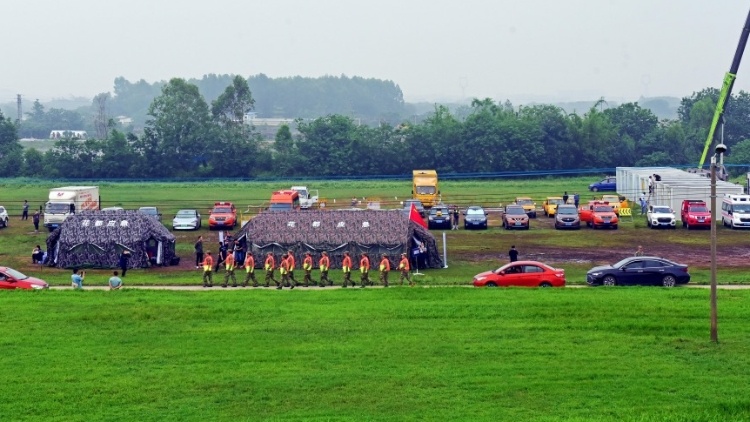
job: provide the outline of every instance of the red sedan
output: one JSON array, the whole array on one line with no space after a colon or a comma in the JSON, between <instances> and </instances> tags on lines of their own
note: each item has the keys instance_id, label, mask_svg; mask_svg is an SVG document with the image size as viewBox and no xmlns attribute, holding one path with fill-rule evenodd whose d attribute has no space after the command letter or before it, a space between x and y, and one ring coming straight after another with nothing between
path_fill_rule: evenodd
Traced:
<instances>
[{"instance_id":1,"label":"red sedan","mask_svg":"<svg viewBox=\"0 0 750 422\"><path fill-rule=\"evenodd\" d=\"M28 276L18 271L8 267L0 267L0 289L45 289L49 288L49 284L40 279Z\"/></svg>"},{"instance_id":2,"label":"red sedan","mask_svg":"<svg viewBox=\"0 0 750 422\"><path fill-rule=\"evenodd\" d=\"M554 268L543 263L535 261L517 261L503 266L496 270L492 271L487 271L476 275L473 280L474 287L504 287L509 286L532 287L565 287L565 275L563 269Z\"/></svg>"}]
</instances>

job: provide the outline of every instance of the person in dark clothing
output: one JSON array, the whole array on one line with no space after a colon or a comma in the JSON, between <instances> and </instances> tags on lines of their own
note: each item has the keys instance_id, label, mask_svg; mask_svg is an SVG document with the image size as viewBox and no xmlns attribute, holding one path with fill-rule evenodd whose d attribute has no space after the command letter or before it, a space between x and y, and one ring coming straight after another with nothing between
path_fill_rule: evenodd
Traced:
<instances>
[{"instance_id":1,"label":"person in dark clothing","mask_svg":"<svg viewBox=\"0 0 750 422\"><path fill-rule=\"evenodd\" d=\"M204 254L203 249L203 239L201 235L197 240L194 245L195 255L196 253L196 269L200 268L203 263Z\"/></svg>"},{"instance_id":2,"label":"person in dark clothing","mask_svg":"<svg viewBox=\"0 0 750 422\"><path fill-rule=\"evenodd\" d=\"M129 260L131 257L130 251L128 250L124 250L120 256L119 259L119 266L122 272L122 277L126 277L126 272L128 268Z\"/></svg>"},{"instance_id":3,"label":"person in dark clothing","mask_svg":"<svg viewBox=\"0 0 750 422\"><path fill-rule=\"evenodd\" d=\"M518 259L518 251L515 247L515 245L512 245L510 249L508 255L509 253L510 262L516 262Z\"/></svg>"}]
</instances>

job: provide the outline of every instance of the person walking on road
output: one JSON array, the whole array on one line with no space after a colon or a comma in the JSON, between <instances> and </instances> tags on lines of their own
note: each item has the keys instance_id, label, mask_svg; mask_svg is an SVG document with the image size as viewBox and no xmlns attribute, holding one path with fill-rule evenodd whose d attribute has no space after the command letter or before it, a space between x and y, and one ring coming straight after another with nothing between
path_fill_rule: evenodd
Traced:
<instances>
[{"instance_id":1,"label":"person walking on road","mask_svg":"<svg viewBox=\"0 0 750 422\"><path fill-rule=\"evenodd\" d=\"M323 251L321 257L319 261L319 268L321 273L319 287L325 287L326 283L331 287L334 283L328 278L328 274L330 267L330 261L327 252Z\"/></svg>"},{"instance_id":2,"label":"person walking on road","mask_svg":"<svg viewBox=\"0 0 750 422\"><path fill-rule=\"evenodd\" d=\"M277 285L280 283L274 278L275 264L275 259L272 252L268 252L264 263L265 277L265 287L270 287L270 282L273 281Z\"/></svg>"},{"instance_id":3,"label":"person walking on road","mask_svg":"<svg viewBox=\"0 0 750 422\"><path fill-rule=\"evenodd\" d=\"M344 278L342 287L346 288L350 283L353 288L354 284L351 278L351 272L353 264L349 252L344 252L344 257L342 261L342 271L344 275Z\"/></svg>"},{"instance_id":4,"label":"person walking on road","mask_svg":"<svg viewBox=\"0 0 750 422\"><path fill-rule=\"evenodd\" d=\"M311 284L316 285L315 281L311 279L311 274L313 267L313 260L310 252L305 252L305 257L303 261L303 269L305 273L304 278L304 287L308 287Z\"/></svg>"},{"instance_id":5,"label":"person walking on road","mask_svg":"<svg viewBox=\"0 0 750 422\"><path fill-rule=\"evenodd\" d=\"M203 248L203 237L201 236L200 235L194 245L194 248L196 257L195 261L196 269L200 268L201 264L202 264L204 255Z\"/></svg>"},{"instance_id":6,"label":"person walking on road","mask_svg":"<svg viewBox=\"0 0 750 422\"><path fill-rule=\"evenodd\" d=\"M382 254L382 258L379 265L380 278L380 282L382 283L384 287L389 287L388 277L390 270L390 262L388 258L387 254Z\"/></svg>"},{"instance_id":7,"label":"person walking on road","mask_svg":"<svg viewBox=\"0 0 750 422\"><path fill-rule=\"evenodd\" d=\"M28 220L28 217L29 205L27 200L24 200L22 211L22 215L21 220Z\"/></svg>"},{"instance_id":8,"label":"person walking on road","mask_svg":"<svg viewBox=\"0 0 750 422\"><path fill-rule=\"evenodd\" d=\"M399 281L402 286L404 283L404 278L408 281L410 286L413 286L413 282L411 281L410 274L410 266L408 258L406 253L402 253L400 262L398 267L400 272L400 277Z\"/></svg>"},{"instance_id":9,"label":"person walking on road","mask_svg":"<svg viewBox=\"0 0 750 422\"><path fill-rule=\"evenodd\" d=\"M121 254L119 258L119 266L122 272L122 277L126 277L126 272L128 268L130 257L131 259L131 254L129 250L125 249Z\"/></svg>"},{"instance_id":10,"label":"person walking on road","mask_svg":"<svg viewBox=\"0 0 750 422\"><path fill-rule=\"evenodd\" d=\"M253 282L253 287L258 287L258 283L254 273L255 267L255 261L252 252L248 252L245 257L244 263L244 267L246 272L246 276L243 284L243 288L247 286L249 281L252 280Z\"/></svg>"},{"instance_id":11,"label":"person walking on road","mask_svg":"<svg viewBox=\"0 0 750 422\"><path fill-rule=\"evenodd\" d=\"M363 288L368 284L370 284L369 276L370 264L369 258L366 253L362 253L359 265L359 269L361 274L361 280L360 278L361 283L360 287Z\"/></svg>"},{"instance_id":12,"label":"person walking on road","mask_svg":"<svg viewBox=\"0 0 750 422\"><path fill-rule=\"evenodd\" d=\"M518 259L518 251L515 246L516 245L512 245L511 248L508 253L509 255L510 262L516 262Z\"/></svg>"},{"instance_id":13,"label":"person walking on road","mask_svg":"<svg viewBox=\"0 0 750 422\"><path fill-rule=\"evenodd\" d=\"M210 251L208 251L203 261L203 287L213 287L212 273L213 267L213 258Z\"/></svg>"},{"instance_id":14,"label":"person walking on road","mask_svg":"<svg viewBox=\"0 0 750 422\"><path fill-rule=\"evenodd\" d=\"M237 283L235 275L235 258L233 253L228 253L224 262L225 266L225 272L224 281L222 285L223 289L227 287L229 279L232 278L232 287L237 287Z\"/></svg>"}]
</instances>

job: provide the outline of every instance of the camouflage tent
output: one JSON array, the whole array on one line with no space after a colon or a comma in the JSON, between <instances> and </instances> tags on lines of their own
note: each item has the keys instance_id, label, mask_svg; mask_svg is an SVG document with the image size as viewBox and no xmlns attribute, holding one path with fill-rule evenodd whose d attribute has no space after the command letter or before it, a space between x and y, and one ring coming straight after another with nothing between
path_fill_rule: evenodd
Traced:
<instances>
[{"instance_id":1,"label":"camouflage tent","mask_svg":"<svg viewBox=\"0 0 750 422\"><path fill-rule=\"evenodd\" d=\"M416 252L422 244L425 252L419 255L419 268L441 268L443 264L434 238L428 230L411 220L400 210L306 210L290 212L270 212L262 213L249 221L234 237L245 246L245 250L254 254L257 266L261 268L267 251L274 253L278 263L281 254L288 250L293 250L298 262L302 260L305 252L312 252L316 266L322 251L328 251L332 268L340 268L344 252L348 250L355 262L355 268L358 267L358 256L363 252L368 253L374 268L383 253L387 253L394 269L402 253L408 253L413 262L417 262Z\"/></svg>"},{"instance_id":2,"label":"camouflage tent","mask_svg":"<svg viewBox=\"0 0 750 422\"><path fill-rule=\"evenodd\" d=\"M117 268L120 254L126 249L132 252L128 268L143 268L152 265L168 265L175 255L175 237L154 217L134 211L117 210L119 211L85 211L68 217L60 227L50 234L47 240L47 265L63 268Z\"/></svg>"}]
</instances>

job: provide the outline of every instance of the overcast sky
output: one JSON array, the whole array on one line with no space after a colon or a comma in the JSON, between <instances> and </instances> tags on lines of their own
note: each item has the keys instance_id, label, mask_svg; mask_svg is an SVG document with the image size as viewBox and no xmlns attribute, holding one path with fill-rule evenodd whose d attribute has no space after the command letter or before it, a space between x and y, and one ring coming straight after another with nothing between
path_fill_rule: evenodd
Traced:
<instances>
[{"instance_id":1,"label":"overcast sky","mask_svg":"<svg viewBox=\"0 0 750 422\"><path fill-rule=\"evenodd\" d=\"M0 102L15 101L15 94L44 99L91 95L112 90L115 77L153 82L173 77L198 78L207 73L252 75L264 72L268 77L342 75L390 79L399 84L407 101L435 101L473 97L520 101L586 100L602 97L611 100L635 100L642 96L686 96L707 86L719 86L731 62L750 4L744 0L385 0L370 1L318 0L126 0L33 0L8 3L0 16L4 60L0 68ZM734 90L750 90L750 62L741 67Z\"/></svg>"}]
</instances>

